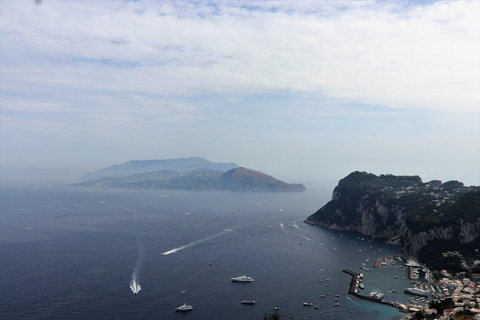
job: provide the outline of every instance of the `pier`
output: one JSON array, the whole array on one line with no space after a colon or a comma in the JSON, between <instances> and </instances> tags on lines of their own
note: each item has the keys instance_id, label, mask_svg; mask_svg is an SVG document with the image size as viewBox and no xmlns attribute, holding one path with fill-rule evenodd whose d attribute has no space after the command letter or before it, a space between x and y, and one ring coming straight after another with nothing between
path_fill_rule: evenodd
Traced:
<instances>
[{"instance_id":1,"label":"pier","mask_svg":"<svg viewBox=\"0 0 480 320\"><path fill-rule=\"evenodd\" d=\"M405 312L406 308L399 303L397 302L383 301L383 300L372 297L359 294L358 287L360 276L360 274L355 272L351 270L343 270L341 271L347 274L348 274L352 277L348 293L357 297L361 299L373 302L391 306L398 308L400 311Z\"/></svg>"}]
</instances>

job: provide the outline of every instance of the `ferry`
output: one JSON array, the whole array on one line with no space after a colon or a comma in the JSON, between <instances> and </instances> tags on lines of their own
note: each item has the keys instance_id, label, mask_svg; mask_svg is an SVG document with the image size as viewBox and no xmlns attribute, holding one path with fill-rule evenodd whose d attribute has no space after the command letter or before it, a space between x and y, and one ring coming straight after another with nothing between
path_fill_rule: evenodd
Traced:
<instances>
[{"instance_id":1,"label":"ferry","mask_svg":"<svg viewBox=\"0 0 480 320\"><path fill-rule=\"evenodd\" d=\"M187 305L185 302L183 305L177 308L174 309L177 311L189 311L193 310L193 307L191 305Z\"/></svg>"},{"instance_id":2,"label":"ferry","mask_svg":"<svg viewBox=\"0 0 480 320\"><path fill-rule=\"evenodd\" d=\"M254 281L253 278L249 277L245 275L237 277L230 278L234 282L252 282Z\"/></svg>"}]
</instances>

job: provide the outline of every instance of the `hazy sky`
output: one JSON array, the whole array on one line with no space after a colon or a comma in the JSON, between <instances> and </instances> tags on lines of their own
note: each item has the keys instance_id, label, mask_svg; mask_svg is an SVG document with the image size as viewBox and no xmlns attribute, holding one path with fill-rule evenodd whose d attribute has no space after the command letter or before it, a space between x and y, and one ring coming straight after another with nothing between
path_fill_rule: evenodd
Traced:
<instances>
[{"instance_id":1,"label":"hazy sky","mask_svg":"<svg viewBox=\"0 0 480 320\"><path fill-rule=\"evenodd\" d=\"M420 176L424 179L459 180L471 185L480 185L480 1L149 1L43 1L38 4L33 1L0 1L1 18L1 164L4 171L31 169L74 171L80 174L131 160L160 159L199 156L213 161L230 162L257 169L289 182L336 181L355 170Z\"/></svg>"}]
</instances>

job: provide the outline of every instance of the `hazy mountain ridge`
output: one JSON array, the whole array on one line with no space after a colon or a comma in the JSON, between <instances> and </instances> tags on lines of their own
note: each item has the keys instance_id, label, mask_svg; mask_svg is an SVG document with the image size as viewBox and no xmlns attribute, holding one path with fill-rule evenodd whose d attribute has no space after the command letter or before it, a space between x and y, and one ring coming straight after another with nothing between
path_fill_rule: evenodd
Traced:
<instances>
[{"instance_id":1,"label":"hazy mountain ridge","mask_svg":"<svg viewBox=\"0 0 480 320\"><path fill-rule=\"evenodd\" d=\"M262 173L242 168L235 168L226 172L219 170L204 169L192 171L182 171L164 170L137 174L126 177L114 178L107 178L74 184L70 186L100 187L130 188L145 189L186 190L216 190L239 191L272 192L301 192L305 190L304 186L300 184L289 184Z\"/></svg>"},{"instance_id":2,"label":"hazy mountain ridge","mask_svg":"<svg viewBox=\"0 0 480 320\"><path fill-rule=\"evenodd\" d=\"M465 187L462 182L452 181L443 183L437 180L423 183L419 176L402 176L384 175L378 176L362 172L353 172L339 182L333 193L332 200L308 218L306 222L311 224L333 229L357 232L368 236L389 238L391 242L399 244L403 250L412 255L416 256L423 250L431 249L436 240L448 240L457 244L460 251L465 244L480 240L480 187Z\"/></svg>"},{"instance_id":3,"label":"hazy mountain ridge","mask_svg":"<svg viewBox=\"0 0 480 320\"><path fill-rule=\"evenodd\" d=\"M144 173L165 170L179 171L184 172L205 169L227 171L240 166L234 163L213 163L206 159L198 157L191 157L189 158L170 159L160 160L134 160L121 164L114 165L97 171L88 173L81 177L80 181L84 181L99 180L107 177L112 178L127 177L139 173Z\"/></svg>"}]
</instances>

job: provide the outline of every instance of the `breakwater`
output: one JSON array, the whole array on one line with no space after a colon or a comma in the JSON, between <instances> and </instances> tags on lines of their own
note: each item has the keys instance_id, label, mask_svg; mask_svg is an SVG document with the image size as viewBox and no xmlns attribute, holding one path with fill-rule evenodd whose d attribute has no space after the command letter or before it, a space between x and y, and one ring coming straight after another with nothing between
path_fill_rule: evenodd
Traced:
<instances>
[{"instance_id":1,"label":"breakwater","mask_svg":"<svg viewBox=\"0 0 480 320\"><path fill-rule=\"evenodd\" d=\"M362 295L358 293L359 291L358 289L361 278L363 277L362 274L357 273L351 270L343 270L341 271L347 274L349 274L352 278L350 284L348 293L357 297L361 299L390 306L398 308L400 311L405 312L407 307L397 302L384 301L382 300L374 297Z\"/></svg>"}]
</instances>

